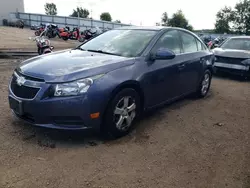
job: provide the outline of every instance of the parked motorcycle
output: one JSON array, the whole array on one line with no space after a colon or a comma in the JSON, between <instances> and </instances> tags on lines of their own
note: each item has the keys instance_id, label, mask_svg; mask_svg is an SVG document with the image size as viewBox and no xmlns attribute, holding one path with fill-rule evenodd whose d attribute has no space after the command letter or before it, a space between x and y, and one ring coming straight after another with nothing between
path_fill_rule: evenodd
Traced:
<instances>
[{"instance_id":1,"label":"parked motorcycle","mask_svg":"<svg viewBox=\"0 0 250 188\"><path fill-rule=\"evenodd\" d=\"M35 32L35 36L40 36L42 32L43 33L45 29L45 24L40 24L40 26L38 26L34 29L37 30Z\"/></svg>"},{"instance_id":2,"label":"parked motorcycle","mask_svg":"<svg viewBox=\"0 0 250 188\"><path fill-rule=\"evenodd\" d=\"M48 29L46 34L48 35L45 35L49 38L55 38L57 35L60 39L59 30L59 29L57 25L55 24L50 24L50 26L48 26Z\"/></svg>"},{"instance_id":3,"label":"parked motorcycle","mask_svg":"<svg viewBox=\"0 0 250 188\"><path fill-rule=\"evenodd\" d=\"M37 49L39 55L47 54L52 52L54 48L51 44L50 40L46 38L43 36L38 36L33 39L36 41Z\"/></svg>"},{"instance_id":4,"label":"parked motorcycle","mask_svg":"<svg viewBox=\"0 0 250 188\"><path fill-rule=\"evenodd\" d=\"M57 25L53 24L46 24L46 26L44 27L40 27L39 30L38 29L35 33L36 36L45 36L49 38L55 38L57 35L60 39L59 30L59 29Z\"/></svg>"},{"instance_id":5,"label":"parked motorcycle","mask_svg":"<svg viewBox=\"0 0 250 188\"><path fill-rule=\"evenodd\" d=\"M88 29L83 32L83 33L85 40L89 40L103 33L101 29L97 27L89 29Z\"/></svg>"},{"instance_id":6,"label":"parked motorcycle","mask_svg":"<svg viewBox=\"0 0 250 188\"><path fill-rule=\"evenodd\" d=\"M211 40L208 44L208 46L211 50L212 49L219 47L221 44L225 39L223 38L217 37L219 38L215 38L212 42Z\"/></svg>"},{"instance_id":7,"label":"parked motorcycle","mask_svg":"<svg viewBox=\"0 0 250 188\"><path fill-rule=\"evenodd\" d=\"M82 34L84 33L80 33L80 32L79 28L75 27L77 28L73 28L73 31L70 31L68 26L63 32L60 32L60 36L64 41L65 39L65 41L70 39L71 40L77 40L81 41L83 37Z\"/></svg>"}]
</instances>

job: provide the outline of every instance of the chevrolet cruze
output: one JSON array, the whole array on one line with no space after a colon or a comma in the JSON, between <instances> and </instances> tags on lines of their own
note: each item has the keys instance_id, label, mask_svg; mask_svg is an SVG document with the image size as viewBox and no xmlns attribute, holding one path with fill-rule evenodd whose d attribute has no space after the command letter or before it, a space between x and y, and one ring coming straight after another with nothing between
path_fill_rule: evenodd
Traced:
<instances>
[{"instance_id":1,"label":"chevrolet cruze","mask_svg":"<svg viewBox=\"0 0 250 188\"><path fill-rule=\"evenodd\" d=\"M106 32L74 49L56 52L46 55L39 56L26 60L15 69L9 85L9 103L13 113L17 117L36 126L61 129L86 129L90 128L105 131L105 133L114 137L119 137L128 133L135 121L143 111L174 101L180 98L193 93L200 97L205 97L209 90L212 77L214 56L197 36L186 30L178 28L150 27L124 27Z\"/></svg>"}]
</instances>

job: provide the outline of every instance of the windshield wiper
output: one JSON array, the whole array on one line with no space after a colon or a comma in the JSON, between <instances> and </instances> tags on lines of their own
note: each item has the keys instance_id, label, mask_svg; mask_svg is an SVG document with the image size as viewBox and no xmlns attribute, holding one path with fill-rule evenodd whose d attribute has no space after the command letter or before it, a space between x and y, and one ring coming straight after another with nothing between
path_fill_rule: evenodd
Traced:
<instances>
[{"instance_id":1,"label":"windshield wiper","mask_svg":"<svg viewBox=\"0 0 250 188\"><path fill-rule=\"evenodd\" d=\"M95 50L87 49L86 51L99 53L111 55L122 56L120 54L107 52L100 50Z\"/></svg>"},{"instance_id":2,"label":"windshield wiper","mask_svg":"<svg viewBox=\"0 0 250 188\"><path fill-rule=\"evenodd\" d=\"M83 49L80 47L76 47L75 50L88 51L84 49Z\"/></svg>"}]
</instances>

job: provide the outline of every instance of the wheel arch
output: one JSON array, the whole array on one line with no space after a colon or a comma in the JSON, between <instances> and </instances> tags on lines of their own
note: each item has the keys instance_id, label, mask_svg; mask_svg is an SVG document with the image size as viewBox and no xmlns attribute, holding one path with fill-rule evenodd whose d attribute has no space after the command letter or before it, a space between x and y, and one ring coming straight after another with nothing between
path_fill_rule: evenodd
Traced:
<instances>
[{"instance_id":1,"label":"wheel arch","mask_svg":"<svg viewBox=\"0 0 250 188\"><path fill-rule=\"evenodd\" d=\"M128 80L130 81L126 81L120 84L113 89L109 96L107 104L105 108L104 113L103 120L101 121L103 122L104 119L108 108L110 103L117 93L124 89L129 88L133 89L139 94L140 98L140 106L142 111L144 108L144 93L139 83L139 82L132 80ZM100 129L101 127L101 130L105 127L102 123Z\"/></svg>"},{"instance_id":2,"label":"wheel arch","mask_svg":"<svg viewBox=\"0 0 250 188\"><path fill-rule=\"evenodd\" d=\"M214 70L212 66L209 66L205 69L210 71L212 75L214 74Z\"/></svg>"},{"instance_id":3,"label":"wheel arch","mask_svg":"<svg viewBox=\"0 0 250 188\"><path fill-rule=\"evenodd\" d=\"M143 90L141 87L139 82L138 81L130 80L128 81L126 81L120 84L114 89L113 90L110 95L108 104L109 104L112 99L117 93L123 89L128 88L134 89L139 95L140 97L140 102L142 109L144 108L144 104L145 98Z\"/></svg>"}]
</instances>

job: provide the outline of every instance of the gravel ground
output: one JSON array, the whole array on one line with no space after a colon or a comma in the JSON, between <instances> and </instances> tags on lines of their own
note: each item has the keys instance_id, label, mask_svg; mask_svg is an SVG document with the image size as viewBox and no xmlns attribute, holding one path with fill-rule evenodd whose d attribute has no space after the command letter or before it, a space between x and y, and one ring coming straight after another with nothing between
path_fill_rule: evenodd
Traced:
<instances>
[{"instance_id":1,"label":"gravel ground","mask_svg":"<svg viewBox=\"0 0 250 188\"><path fill-rule=\"evenodd\" d=\"M174 188L223 188L227 187L234 188L250 188L250 87L250 83L224 78L214 78L211 91L208 97L202 100L186 99L147 114L145 118L138 123L135 129L130 135L115 141L105 141L91 133L79 132L58 131L32 127L14 120L9 110L7 98L7 86L11 73L20 60L0 60L0 103L1 107L0 118L0 187L27 188L69 188L96 187L133 188L145 187Z\"/></svg>"},{"instance_id":2,"label":"gravel ground","mask_svg":"<svg viewBox=\"0 0 250 188\"><path fill-rule=\"evenodd\" d=\"M17 50L36 51L36 45L35 41L29 40L29 37L35 37L34 33L35 31L25 28L27 29L21 29L10 27L6 27L0 26L0 37L5 40L1 40L0 45L0 51L1 49L10 50ZM56 37L57 38L50 39L51 43L51 45L55 47L55 50L57 50L76 47L80 44L78 41L69 40L67 41L63 41L63 40Z\"/></svg>"}]
</instances>

